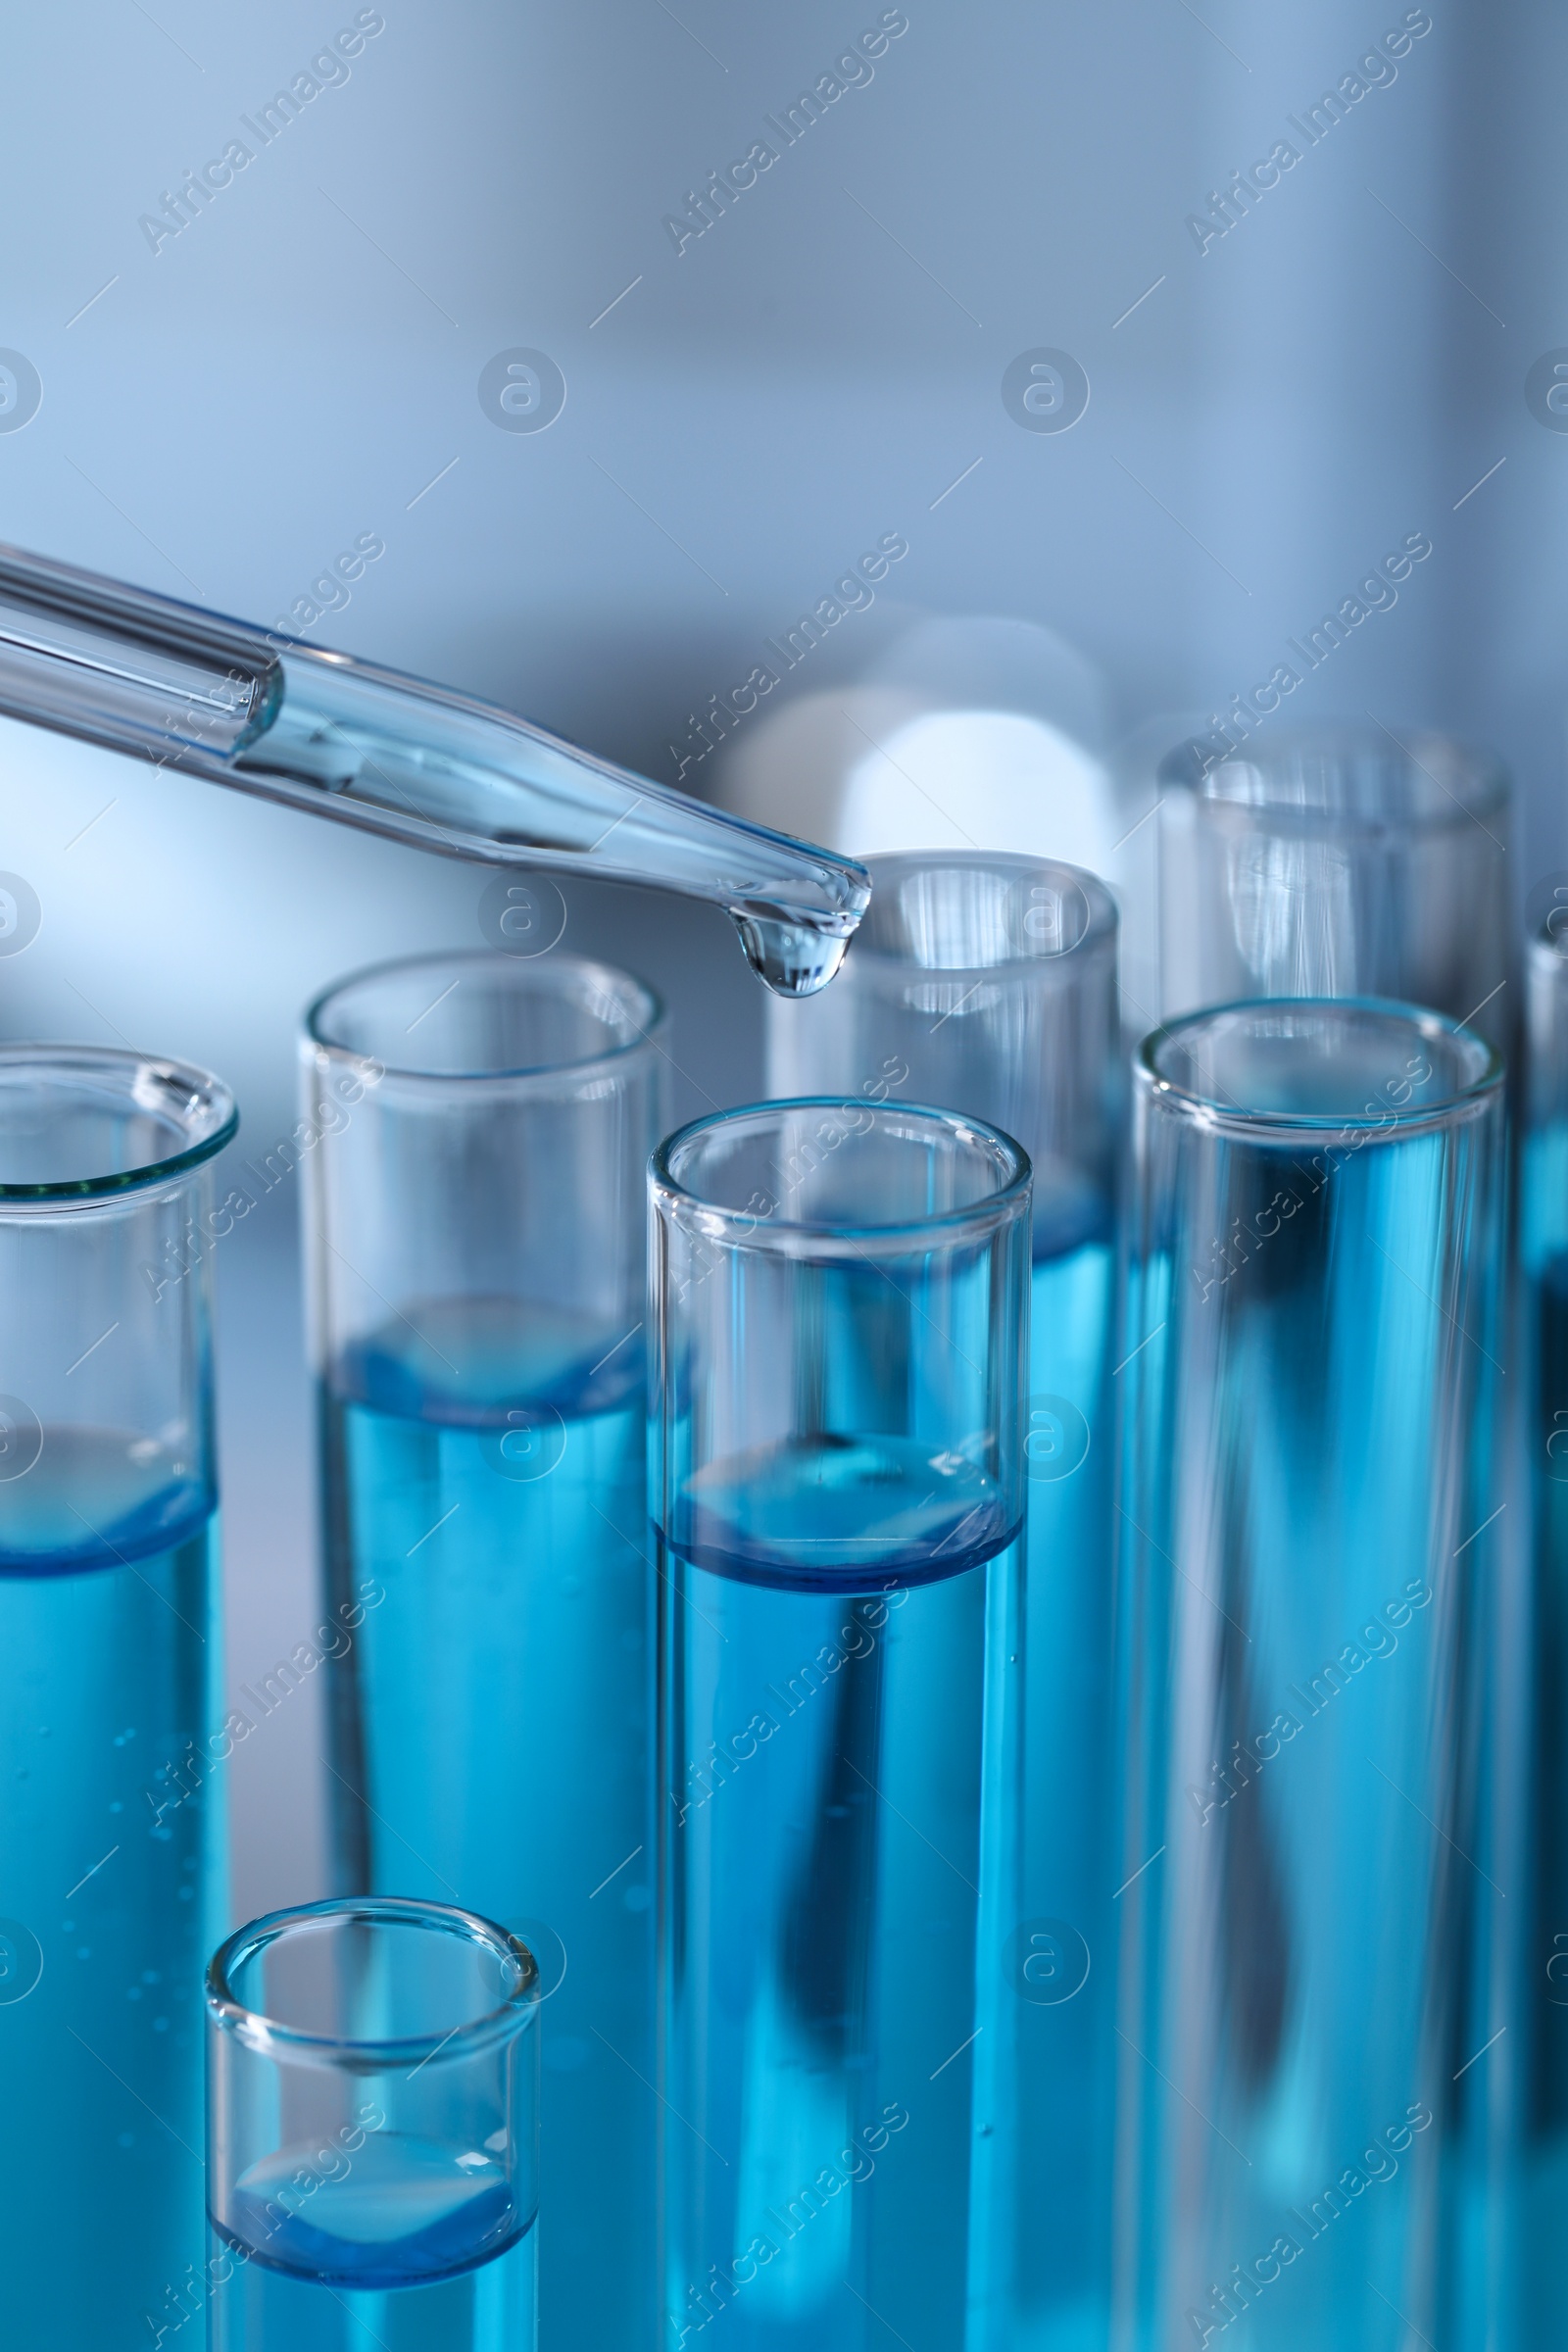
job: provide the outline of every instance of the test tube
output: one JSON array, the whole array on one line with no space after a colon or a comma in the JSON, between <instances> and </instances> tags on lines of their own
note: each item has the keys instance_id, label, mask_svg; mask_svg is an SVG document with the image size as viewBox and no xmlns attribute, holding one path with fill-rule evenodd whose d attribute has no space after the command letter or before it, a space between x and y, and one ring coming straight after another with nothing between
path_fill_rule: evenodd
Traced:
<instances>
[{"instance_id":1,"label":"test tube","mask_svg":"<svg viewBox=\"0 0 1568 2352\"><path fill-rule=\"evenodd\" d=\"M1523 2106L1516 2230L1519 2344L1550 2340L1568 2327L1568 2281L1552 2252L1551 2223L1568 2181L1568 1709L1563 1702L1568 1664L1568 962L1563 951L1564 911L1558 904L1528 942L1525 964L1526 1030L1525 1113L1519 1211L1524 1321L1529 1383L1527 1407L1532 1525L1529 1622L1533 1687L1525 1714L1531 1728L1528 1785L1531 1897L1521 1986Z\"/></svg>"},{"instance_id":2,"label":"test tube","mask_svg":"<svg viewBox=\"0 0 1568 2352\"><path fill-rule=\"evenodd\" d=\"M1281 733L1234 744L1223 730L1183 741L1161 764L1162 1013L1167 1020L1192 1009L1258 997L1379 997L1432 1006L1505 1045L1509 1030L1508 779L1495 758L1428 732L1396 735L1376 722Z\"/></svg>"},{"instance_id":3,"label":"test tube","mask_svg":"<svg viewBox=\"0 0 1568 2352\"><path fill-rule=\"evenodd\" d=\"M18 2345L150 2341L201 2261L201 1967L222 1919L220 1769L223 1758L210 1328L212 1254L234 1213L213 1207L209 1163L236 1129L232 1097L204 1071L129 1052L16 1044L0 1049L0 1768L5 1825L0 1853L0 2209L5 2215L4 2328Z\"/></svg>"},{"instance_id":4,"label":"test tube","mask_svg":"<svg viewBox=\"0 0 1568 2352\"><path fill-rule=\"evenodd\" d=\"M863 1101L767 1104L697 1122L662 1145L653 1161L654 1506L660 1541L665 2309L670 2342L691 2346L717 2320L733 2352L868 2352L893 2339L921 2352L1007 2344L996 2237L1015 2089L1002 1947L1016 1916L1017 1722L1030 1177L1021 1148L974 1119Z\"/></svg>"},{"instance_id":5,"label":"test tube","mask_svg":"<svg viewBox=\"0 0 1568 2352\"><path fill-rule=\"evenodd\" d=\"M324 1902L266 1916L235 1933L215 1954L207 1978L209 2246L205 2276L212 2352L535 2352L540 1976L532 1953L501 1927L453 1906L374 1899Z\"/></svg>"},{"instance_id":6,"label":"test tube","mask_svg":"<svg viewBox=\"0 0 1568 2352\"><path fill-rule=\"evenodd\" d=\"M1127 2287L1119 2341L1145 2352L1244 2341L1257 2352L1391 2352L1476 2340L1459 2320L1475 2239L1486 2117L1507 2061L1498 1977L1487 1965L1500 1883L1480 1739L1498 1494L1490 1423L1495 1375L1503 1109L1500 1057L1481 1039L1438 1015L1384 1004L1280 1000L1189 1016L1146 1040L1135 1069L1136 1192L1125 1368L1129 1492L1124 1525L1132 1779L1127 1850L1119 2275Z\"/></svg>"},{"instance_id":7,"label":"test tube","mask_svg":"<svg viewBox=\"0 0 1568 2352\"><path fill-rule=\"evenodd\" d=\"M872 858L873 898L838 979L826 998L769 1007L771 1091L938 1103L995 1123L1026 1147L1034 1171L1028 1421L1025 1439L1027 1671L1024 1703L1020 1914L1007 1942L1023 2122L1007 2189L1013 2218L1009 2262L1016 2343L1066 2352L1101 2352L1109 2326L1120 1753L1113 1714L1112 1573L1115 1159L1124 1088L1118 1019L1116 907L1099 879L1067 864L978 854Z\"/></svg>"},{"instance_id":8,"label":"test tube","mask_svg":"<svg viewBox=\"0 0 1568 2352\"><path fill-rule=\"evenodd\" d=\"M653 1610L645 1497L645 1164L662 1129L663 1015L650 990L612 967L556 952L533 961L503 954L416 958L359 975L330 990L311 1011L302 1048L310 1153L312 1344L318 1379L328 1609L349 1632L332 1663L332 1777L340 1886L465 1902L520 1934L540 1959L546 2007L541 2330L546 2352L621 2352L652 2332L655 2139L652 1859Z\"/></svg>"}]
</instances>

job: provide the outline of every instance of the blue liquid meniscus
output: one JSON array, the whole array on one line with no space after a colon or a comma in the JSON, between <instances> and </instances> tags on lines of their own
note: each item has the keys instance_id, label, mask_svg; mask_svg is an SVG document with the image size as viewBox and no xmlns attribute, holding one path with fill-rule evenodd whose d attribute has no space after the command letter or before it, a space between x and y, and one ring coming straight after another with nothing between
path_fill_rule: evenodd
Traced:
<instances>
[{"instance_id":1,"label":"blue liquid meniscus","mask_svg":"<svg viewBox=\"0 0 1568 2352\"><path fill-rule=\"evenodd\" d=\"M465 2149L390 2131L373 2131L320 2152L313 2142L285 2147L253 2163L237 2182L227 2230L213 2229L209 2264L213 2352L533 2352L536 2285L533 2217L516 2213L506 2173L486 2149Z\"/></svg>"},{"instance_id":2,"label":"blue liquid meniscus","mask_svg":"<svg viewBox=\"0 0 1568 2352\"><path fill-rule=\"evenodd\" d=\"M536 1953L546 2001L542 2022L540 2328L545 2352L612 2352L653 2340L655 2118L651 1785L653 1604L645 1516L645 1427L641 1349L507 1299L469 1298L420 1304L354 1348L322 1387L321 1416L330 1599L372 1596L351 1650L334 1663L334 1787L340 1872L346 1889L456 1902L509 1926Z\"/></svg>"},{"instance_id":3,"label":"blue liquid meniscus","mask_svg":"<svg viewBox=\"0 0 1568 2352\"><path fill-rule=\"evenodd\" d=\"M0 2202L7 2220L0 2278L0 2337L12 2352L146 2347L201 2303L184 2291L200 2269L203 2240L203 1967L220 1925L219 1798L210 1780L187 1764L219 1716L213 1498L204 1475L163 1445L120 1429L44 1427L38 1454L22 1476L0 1480L0 1652L6 1671L0 1745L6 1827L0 1862Z\"/></svg>"},{"instance_id":4,"label":"blue liquid meniscus","mask_svg":"<svg viewBox=\"0 0 1568 2352\"><path fill-rule=\"evenodd\" d=\"M1003 2160L1010 2090L999 1957L1008 1873L1004 1682L1017 1651L1018 1550L988 1477L961 1457L905 1438L826 1436L789 1441L700 1471L682 1504L688 1550L663 1545L663 1892L668 1979L666 2324L671 2344L722 2343L739 2352L878 2352L884 2342L939 2352L982 2339L971 2328L997 2288L988 2169Z\"/></svg>"}]
</instances>

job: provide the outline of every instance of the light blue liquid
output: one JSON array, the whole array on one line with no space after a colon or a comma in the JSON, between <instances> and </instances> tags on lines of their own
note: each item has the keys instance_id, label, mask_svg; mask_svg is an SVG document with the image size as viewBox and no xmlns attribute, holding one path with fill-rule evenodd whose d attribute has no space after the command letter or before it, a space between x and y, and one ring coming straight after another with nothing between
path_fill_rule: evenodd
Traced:
<instances>
[{"instance_id":1,"label":"light blue liquid","mask_svg":"<svg viewBox=\"0 0 1568 2352\"><path fill-rule=\"evenodd\" d=\"M417 1309L357 1351L322 1397L330 1598L377 1590L349 1653L334 1665L334 1784L341 1870L347 1888L456 1902L515 1929L536 1952L543 1978L540 2310L545 2352L614 2352L652 2340L655 2130L651 1783L652 1587L644 1513L644 1416L639 1340L592 1371L612 1337L587 1352L582 1333L520 1324L508 1302L475 1300Z\"/></svg>"},{"instance_id":2,"label":"light blue liquid","mask_svg":"<svg viewBox=\"0 0 1568 2352\"><path fill-rule=\"evenodd\" d=\"M1032 1287L1025 1612L1027 1630L1021 1925L1008 1948L1007 1980L1016 2007L1020 2097L1012 2244L1014 2352L1103 2352L1109 2325L1112 2156L1116 2062L1115 2010L1120 1763L1113 1699L1111 1518L1114 1437L1110 1392L1113 1260L1109 1243L1095 1241L1035 1264Z\"/></svg>"},{"instance_id":3,"label":"light blue liquid","mask_svg":"<svg viewBox=\"0 0 1568 2352\"><path fill-rule=\"evenodd\" d=\"M236 2184L226 2231L212 2231L208 2278L214 2352L534 2352L535 2240L530 2218L515 2213L506 2176L485 2153L380 2131L364 2139L338 2178L323 2178L315 2142L284 2148L251 2166Z\"/></svg>"},{"instance_id":4,"label":"light blue liquid","mask_svg":"<svg viewBox=\"0 0 1568 2352\"><path fill-rule=\"evenodd\" d=\"M1138 1453L1126 1551L1135 1573L1129 1666L1152 1782L1135 1796L1126 1904L1136 1928L1136 1995L1121 2011L1129 2191L1124 2260L1149 2264L1137 2352L1204 2341L1227 2352L1405 2352L1423 2340L1446 2352L1486 2339L1459 2317L1478 2230L1479 2135L1496 2089L1498 2017L1487 1968L1500 1885L1480 1770L1494 1490L1483 1420L1497 1344L1485 1266L1464 1289L1454 1279L1487 1198L1470 1190L1469 1130L1337 1156L1216 1151L1217 1172L1162 1209L1163 1251L1145 1262L1132 1336L1152 1335L1128 1363Z\"/></svg>"},{"instance_id":5,"label":"light blue liquid","mask_svg":"<svg viewBox=\"0 0 1568 2352\"><path fill-rule=\"evenodd\" d=\"M22 1479L0 1482L0 2338L11 2352L55 2352L67 2345L140 2352L173 2315L168 2298L200 2265L203 2247L203 1968L220 1927L219 1798L210 1781L187 1774L188 1796L167 1775L219 1720L211 1491L161 1446L117 1430L45 1428L41 1455Z\"/></svg>"},{"instance_id":6,"label":"light blue liquid","mask_svg":"<svg viewBox=\"0 0 1568 2352\"><path fill-rule=\"evenodd\" d=\"M1568 2325L1568 2276L1555 2253L1555 2219L1568 2197L1568 1125L1558 1120L1528 1139L1524 1159L1522 1237L1532 1385L1529 1412L1529 1458L1533 1514L1533 1581L1530 1631L1534 1676L1531 1764L1529 1773L1531 1911L1525 1936L1523 2172L1519 2215L1521 2344L1560 2338Z\"/></svg>"},{"instance_id":7,"label":"light blue liquid","mask_svg":"<svg viewBox=\"0 0 1568 2352\"><path fill-rule=\"evenodd\" d=\"M825 1440L794 1444L705 1472L688 1513L701 1565L664 1546L664 1891L668 1990L666 2341L760 2352L875 2352L902 2341L913 2352L947 2352L984 2340L997 2290L990 2173L1004 2159L1011 2085L1000 1962L1001 1919L1009 1906L1007 1677L1016 1649L1017 1556L987 1482L967 1464L906 1440Z\"/></svg>"}]
</instances>

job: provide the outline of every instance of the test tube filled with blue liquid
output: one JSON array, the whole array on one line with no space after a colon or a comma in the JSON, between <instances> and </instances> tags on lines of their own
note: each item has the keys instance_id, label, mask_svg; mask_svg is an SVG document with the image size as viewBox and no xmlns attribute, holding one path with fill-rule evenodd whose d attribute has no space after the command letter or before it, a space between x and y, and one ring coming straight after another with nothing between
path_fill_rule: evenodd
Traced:
<instances>
[{"instance_id":1,"label":"test tube filled with blue liquid","mask_svg":"<svg viewBox=\"0 0 1568 2352\"><path fill-rule=\"evenodd\" d=\"M545 2167L540 2331L547 2352L617 2352L652 2329L655 2095L651 1789L654 1623L645 1499L645 1163L662 1129L662 1013L650 992L621 972L564 954L536 961L499 954L416 959L343 982L311 1012L303 1056L313 1128L312 1309L319 1378L327 1599L357 1631L334 1664L332 1784L341 1882L347 1889L464 1902L524 1936L542 1964Z\"/></svg>"},{"instance_id":2,"label":"test tube filled with blue liquid","mask_svg":"<svg viewBox=\"0 0 1568 2352\"><path fill-rule=\"evenodd\" d=\"M1518 2344L1550 2341L1568 2328L1568 2275L1555 2253L1555 2219L1568 2195L1568 892L1559 891L1525 950L1526 1110L1522 1152L1520 1249L1529 1389L1525 1411L1531 1509L1530 1645L1528 1829L1530 1899L1522 1939L1520 2020L1524 2086L1517 2209Z\"/></svg>"},{"instance_id":3,"label":"test tube filled with blue liquid","mask_svg":"<svg viewBox=\"0 0 1568 2352\"><path fill-rule=\"evenodd\" d=\"M202 1966L221 1919L221 1676L218 1620L210 1333L214 1217L207 1165L237 1124L228 1091L201 1071L126 1052L15 1045L0 1050L0 1771L5 1795L0 1866L0 2202L5 2217L0 2336L23 2352L65 2344L146 2343L200 2309L201 2219Z\"/></svg>"},{"instance_id":4,"label":"test tube filled with blue liquid","mask_svg":"<svg viewBox=\"0 0 1568 2352\"><path fill-rule=\"evenodd\" d=\"M1005 1947L1018 2057L1019 2133L1011 2179L1010 2305L1014 2352L1102 2352L1109 2327L1120 1756L1114 1714L1112 1631L1114 1189L1122 1090L1114 904L1095 876L1063 864L976 853L872 858L873 897L838 980L821 1000L768 1005L771 1091L938 1103L991 1121L1024 1145L1034 1168L1028 1422L1025 1436L1027 1679L1024 1703L1020 1911Z\"/></svg>"},{"instance_id":5,"label":"test tube filled with blue liquid","mask_svg":"<svg viewBox=\"0 0 1568 2352\"><path fill-rule=\"evenodd\" d=\"M536 2352L540 1975L531 1953L502 1928L452 1906L368 1899L326 1902L270 1915L237 1932L215 1955L207 1979L209 2247L206 2264L211 2352Z\"/></svg>"},{"instance_id":6,"label":"test tube filled with blue liquid","mask_svg":"<svg viewBox=\"0 0 1568 2352\"><path fill-rule=\"evenodd\" d=\"M1020 1551L1030 1215L1029 1163L1018 1145L975 1120L861 1100L770 1104L697 1123L659 1148L652 1176L656 1373L655 1502L661 1568L661 1843L665 2318L671 2344L724 2339L739 2352L867 2352L892 2339L923 2352L1006 2343L998 2227L1012 2132L1012 2010L1003 1979L1004 1940L1017 1917L1018 1716L1023 1665Z\"/></svg>"},{"instance_id":7,"label":"test tube filled with blue liquid","mask_svg":"<svg viewBox=\"0 0 1568 2352\"><path fill-rule=\"evenodd\" d=\"M1191 1015L1145 1041L1135 1070L1136 1191L1130 1224L1124 1564L1132 1775L1125 1892L1119 2340L1144 2352L1245 2343L1253 2352L1403 2352L1420 2342L1449 2352L1483 2339L1470 2296L1486 2206L1487 2127L1507 2081L1509 2015L1492 1956L1512 1875L1499 1858L1487 1754L1499 1492L1494 1441L1503 1104L1500 1058L1481 1038L1442 1016L1374 1001L1278 1000Z\"/></svg>"}]
</instances>

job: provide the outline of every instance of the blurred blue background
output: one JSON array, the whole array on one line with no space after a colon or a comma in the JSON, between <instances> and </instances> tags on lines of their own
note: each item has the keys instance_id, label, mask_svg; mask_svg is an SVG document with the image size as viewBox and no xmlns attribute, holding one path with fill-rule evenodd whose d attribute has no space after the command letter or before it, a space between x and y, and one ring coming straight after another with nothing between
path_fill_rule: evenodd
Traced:
<instances>
[{"instance_id":1,"label":"blurred blue background","mask_svg":"<svg viewBox=\"0 0 1568 2352\"><path fill-rule=\"evenodd\" d=\"M1515 899L1568 858L1562 788L1562 541L1568 436L1526 376L1568 338L1568 255L1554 161L1568 22L1545 6L1273 9L1251 0L881 7L813 0L768 14L710 0L573 0L569 7L122 4L66 11L13 11L0 37L0 183L10 231L0 303L0 361L20 389L0 416L0 538L250 618L299 627L312 581L363 533L385 542L343 605L302 633L486 695L668 782L696 711L883 533L908 540L875 606L839 623L810 682L850 676L913 616L997 614L1048 625L1102 675L1111 744L1166 711L1222 712L1408 533L1434 552L1292 698L1290 716L1369 711L1395 729L1424 721L1495 743L1516 773ZM44 910L31 947L0 964L3 1034L133 1043L210 1063L236 1086L254 1157L293 1124L293 1033L306 999L352 965L424 947L478 946L481 875L15 726L0 724L0 864L28 878ZM283 1187L221 1249L219 1274L231 1677L252 1681L315 1623L308 1407L298 1305L297 1204ZM758 1086L763 1006L721 915L600 886L574 885L564 945L625 961L671 1000L682 1116ZM234 1763L237 1915L321 1890L319 1692L301 1689ZM477 394L485 363L515 346L547 352L566 379L565 406L547 431L499 430ZM1039 347L1069 353L1089 379L1089 407L1069 432L1023 430L1002 399L1008 363ZM906 24L793 146L763 129L864 30ZM765 136L779 160L678 253L664 218ZM266 144L244 124L357 24L364 43ZM176 235L140 225L235 138L254 156ZM1283 139L1300 158L1219 237L1188 222ZM1330 89L1344 115L1311 145L1296 123ZM1396 64L1356 73L1372 42L1411 35Z\"/></svg>"}]
</instances>

